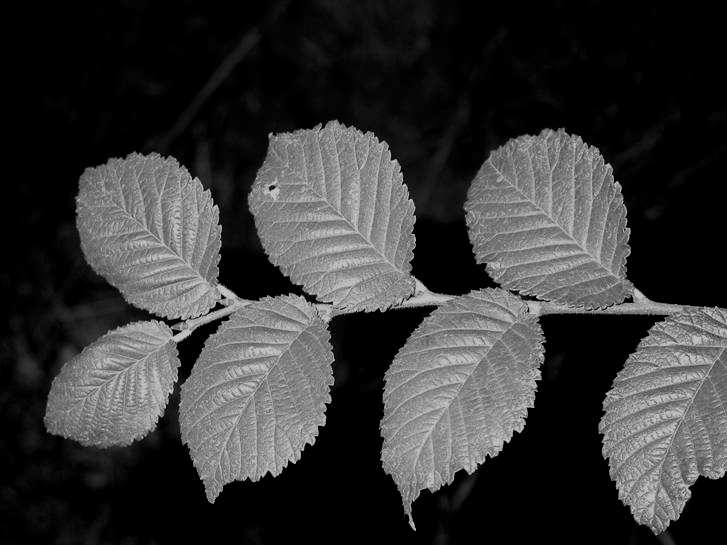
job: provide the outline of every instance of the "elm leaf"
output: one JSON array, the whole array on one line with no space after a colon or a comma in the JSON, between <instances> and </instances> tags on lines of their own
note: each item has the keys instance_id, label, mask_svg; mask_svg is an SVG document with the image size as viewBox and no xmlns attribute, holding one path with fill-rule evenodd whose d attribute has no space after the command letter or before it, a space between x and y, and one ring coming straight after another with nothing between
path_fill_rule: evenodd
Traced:
<instances>
[{"instance_id":1,"label":"elm leaf","mask_svg":"<svg viewBox=\"0 0 727 545\"><path fill-rule=\"evenodd\" d=\"M714 479L723 477L727 468L727 311L717 308L689 309L671 316L652 328L618 374L604 402L605 413L600 423L600 430L603 435L603 456L608 459L611 477L616 483L620 498L630 509L637 522L649 526L655 534L664 531L672 521L678 518L691 495L690 487L700 475Z\"/></svg>"},{"instance_id":2,"label":"elm leaf","mask_svg":"<svg viewBox=\"0 0 727 545\"><path fill-rule=\"evenodd\" d=\"M325 408L330 399L330 388L333 382L330 336L326 324L318 315L314 306L296 295L258 300L232 314L206 342L189 378L181 387L180 422L183 442L189 447L191 458L204 484L208 500L213 503L225 484L238 480L257 480L267 473L277 475L291 462L297 461L306 445L314 442L319 427L325 423Z\"/></svg>"},{"instance_id":3,"label":"elm leaf","mask_svg":"<svg viewBox=\"0 0 727 545\"><path fill-rule=\"evenodd\" d=\"M477 174L470 188L465 206L468 231L477 262L487 264L487 272L503 287L546 300L577 307L600 308L619 303L632 293L633 287L626 277L626 260L630 250L628 244L629 230L626 226L626 212L620 186L613 178L612 170L595 147L587 146L580 137L566 134L563 130L544 130L537 136L520 136L492 152Z\"/></svg>"},{"instance_id":4,"label":"elm leaf","mask_svg":"<svg viewBox=\"0 0 727 545\"><path fill-rule=\"evenodd\" d=\"M103 447L127 445L144 436L153 429L164 410L177 378L179 361L171 330L163 322L146 321L133 323L108 332L83 350L80 354L65 364L54 380L49 394L45 416L45 426L50 433L73 439L85 445Z\"/></svg>"},{"instance_id":5,"label":"elm leaf","mask_svg":"<svg viewBox=\"0 0 727 545\"><path fill-rule=\"evenodd\" d=\"M543 335L536 317L528 313L528 306L514 295L499 289L486 289L458 297L440 306L414 331L387 371L384 393L384 415L381 426L384 441L382 453L383 467L394 479L401 494L404 508L411 522L412 504L422 489L436 490L452 481L456 472L463 469L471 473L489 456L496 456L515 432L523 430L528 408L532 407L543 358Z\"/></svg>"},{"instance_id":6,"label":"elm leaf","mask_svg":"<svg viewBox=\"0 0 727 545\"><path fill-rule=\"evenodd\" d=\"M106 164L86 170L81 177L77 205L77 225L84 254L91 267L119 290L129 303L167 318L187 318L199 316L214 306L220 295L216 289L221 235L218 210L208 191L203 190L201 183L173 158L164 158L157 154L143 155L132 153L124 159L110 159Z\"/></svg>"},{"instance_id":7,"label":"elm leaf","mask_svg":"<svg viewBox=\"0 0 727 545\"><path fill-rule=\"evenodd\" d=\"M259 172L249 197L249 203L262 244L271 261L296 283L321 300L352 311L383 310L409 297L415 289L415 282L410 273L415 241L413 233L414 210L397 161L392 159L388 146L373 135L332 121L323 127L271 136L267 156Z\"/></svg>"}]
</instances>

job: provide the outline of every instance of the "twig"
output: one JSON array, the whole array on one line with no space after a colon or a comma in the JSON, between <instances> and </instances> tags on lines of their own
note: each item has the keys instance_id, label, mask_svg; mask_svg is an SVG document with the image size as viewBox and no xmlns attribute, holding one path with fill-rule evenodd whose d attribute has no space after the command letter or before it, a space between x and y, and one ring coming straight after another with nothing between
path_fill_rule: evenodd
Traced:
<instances>
[{"instance_id":1,"label":"twig","mask_svg":"<svg viewBox=\"0 0 727 545\"><path fill-rule=\"evenodd\" d=\"M227 299L239 300L240 299L233 291L221 284L217 284L217 289L222 296Z\"/></svg>"},{"instance_id":2,"label":"twig","mask_svg":"<svg viewBox=\"0 0 727 545\"><path fill-rule=\"evenodd\" d=\"M633 303L623 303L604 308L596 309L575 308L550 302L528 301L527 303L530 313L537 315L547 315L558 314L562 315L571 314L612 315L649 315L664 316L678 313L691 308L700 308L695 306L660 303L651 300L647 297L639 290L634 288L632 296Z\"/></svg>"},{"instance_id":3,"label":"twig","mask_svg":"<svg viewBox=\"0 0 727 545\"><path fill-rule=\"evenodd\" d=\"M176 342L179 342L190 336L193 331L199 327L219 319L225 317L250 304L252 301L242 299L238 299L237 301L221 309L209 313L194 319L183 322L173 327L173 329L183 329L171 338Z\"/></svg>"},{"instance_id":4,"label":"twig","mask_svg":"<svg viewBox=\"0 0 727 545\"><path fill-rule=\"evenodd\" d=\"M700 308L695 306L659 303L650 300L638 290L634 290L633 298L634 302L617 304L606 308L592 309L570 307L556 303L536 301L525 301L530 313L536 316L551 315L641 315L664 316L674 314L692 308ZM236 294L224 286L218 285L218 289L228 302L226 307L212 312L200 317L173 325L173 329L182 330L172 338L177 342L186 338L198 327L227 316L252 303L252 301L239 298ZM391 310L438 306L454 299L459 296L435 293L430 291L420 281L416 279L416 289L412 297L390 307ZM328 322L335 316L350 314L357 311L336 308L332 304L320 303L315 305L319 314L324 321Z\"/></svg>"},{"instance_id":5,"label":"twig","mask_svg":"<svg viewBox=\"0 0 727 545\"><path fill-rule=\"evenodd\" d=\"M653 301L643 302L623 303L604 308L597 309L575 308L554 303L534 301L528 301L527 304L531 314L538 315L559 315L576 314L599 315L653 315L662 316L669 315L684 311L689 308L699 308L681 305L658 303Z\"/></svg>"}]
</instances>

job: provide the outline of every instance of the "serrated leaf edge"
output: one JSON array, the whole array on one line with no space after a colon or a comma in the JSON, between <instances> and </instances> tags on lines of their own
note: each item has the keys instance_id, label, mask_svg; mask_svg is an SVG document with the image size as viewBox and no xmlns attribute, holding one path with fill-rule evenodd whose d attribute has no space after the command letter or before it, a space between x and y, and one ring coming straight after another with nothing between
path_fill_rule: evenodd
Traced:
<instances>
[{"instance_id":1,"label":"serrated leaf edge","mask_svg":"<svg viewBox=\"0 0 727 545\"><path fill-rule=\"evenodd\" d=\"M497 283L507 290L544 301L562 304L571 308L583 308L589 310L604 309L621 303L633 294L634 287L627 277L627 261L632 252L628 241L631 231L628 225L628 215L623 196L622 187L613 174L612 165L606 161L598 148L587 143L578 135L568 133L565 128L553 129L545 128L538 135L526 134L511 139L491 152L491 154L514 145L521 139L536 139L544 135L564 135L576 139L585 146L590 153L596 152L603 159L604 167L613 179L615 190L614 196L620 197L621 202L618 208L624 213L625 223L622 233L626 235L626 242L623 258L616 275L607 269L572 237L570 233L563 231L569 239L594 260L595 263L610 275L619 279L623 285L624 294L622 298L610 304L598 305L576 304L569 303L563 296L554 298L543 298L531 289L512 288L501 283L499 279L502 273L498 271L499 267L494 267L492 261L484 262L478 258L471 237L467 236L472 252L478 264L484 264L488 275ZM474 213L468 205L471 199L470 193L474 183L474 179L468 190L465 202L465 216L468 232L476 221ZM491 163L489 154L485 163L490 163L494 170L498 172L504 180L508 179ZM550 219L550 215L528 199L526 200ZM518 188L507 184L524 197ZM475 178L480 174L479 169Z\"/></svg>"},{"instance_id":2,"label":"serrated leaf edge","mask_svg":"<svg viewBox=\"0 0 727 545\"><path fill-rule=\"evenodd\" d=\"M375 247L371 241L358 232L357 228L353 226L347 218L334 209L335 214L340 216L380 257L396 271L405 273L408 277L410 288L409 295L392 300L387 306L366 304L360 305L341 305L327 298L320 298L315 294L311 294L319 302L332 304L334 308L339 310L368 312L379 311L383 312L411 298L415 293L416 283L414 278L411 274L414 251L416 245L414 229L416 221L415 206L402 175L402 183L404 194L404 199L412 205L413 221L405 233L413 238L414 244L408 249L403 272L392 263ZM319 133L331 126L340 126L342 130L353 129L365 136L373 138L391 151L387 142L378 138L372 131L363 131L353 126L348 126L336 120L329 120L325 125L319 123L310 129L298 129L290 132L268 133L269 146L276 140L284 141L286 145L299 142L302 135L314 131ZM291 282L307 293L309 293L304 284L293 280L287 267L275 264L274 258L265 246L261 244L264 252L269 261L281 270ZM400 162L392 155L391 160L394 165L394 169L402 172ZM309 187L309 191L322 201L333 207L327 200ZM247 200L250 202L256 184L254 182ZM253 214L256 227L259 231L257 216Z\"/></svg>"},{"instance_id":3,"label":"serrated leaf edge","mask_svg":"<svg viewBox=\"0 0 727 545\"><path fill-rule=\"evenodd\" d=\"M169 400L179 379L178 372L180 365L179 354L174 341L171 329L164 322L156 320L142 320L123 325L109 330L78 353L72 359L79 358L85 352L96 346L105 336L116 333L121 330L137 324L152 323L162 326L169 333L169 340L154 351L149 353L144 359L157 352L173 346L173 354L177 365L170 365L172 372L172 384L166 395L160 411L155 417L151 426L148 430L140 432L128 440L124 441L117 441L111 444L101 444L67 435L56 429L56 425L49 423L46 403L46 412L43 419L45 429L50 434L74 441L86 447L106 448L117 447L125 447L145 438L157 429L160 418L164 416L169 404ZM60 371L54 378L51 385L51 391L60 375ZM137 360L136 365L143 360ZM69 360L65 365L73 360Z\"/></svg>"},{"instance_id":4,"label":"serrated leaf edge","mask_svg":"<svg viewBox=\"0 0 727 545\"><path fill-rule=\"evenodd\" d=\"M532 394L532 398L524 413L518 420L510 437L503 440L502 445L491 453L485 452L476 452L474 462L470 461L469 467L463 467L452 473L452 482L438 484L432 483L425 488L419 489L417 494L408 505L404 501L403 490L394 479L398 491L404 504L404 510L411 528L417 530L413 518L413 503L427 490L433 493L445 487L452 486L457 476L463 473L474 474L488 459L492 459L499 455L507 444L512 441L516 433L522 433L525 427L530 410L534 408L534 402L537 392L537 384L543 378L541 369L545 359L544 345L545 339L542 328L538 325L537 332L539 339L539 345L543 349L530 356L536 358L537 363L534 380L536 386ZM517 316L511 327L521 320L531 320L539 324L539 317L531 313L526 302L521 300L521 306L518 311ZM407 340L397 352L394 358L395 361L407 345L408 341L423 325L425 320L441 307L436 307L410 335ZM502 288L487 288L476 291L487 292L495 292L502 291L516 298L517 296ZM379 460L383 471L393 477L387 468L382 455ZM384 392L389 382L388 368L384 378ZM380 437L384 438L383 423L383 417L379 424ZM499 337L503 337L507 330L501 333Z\"/></svg>"},{"instance_id":5,"label":"serrated leaf edge","mask_svg":"<svg viewBox=\"0 0 727 545\"><path fill-rule=\"evenodd\" d=\"M212 280L208 280L192 267L180 256L153 233L144 227L153 238L173 254L202 281L210 287L208 294L212 296L211 303L206 309L204 304L195 312L188 311L181 313L152 311L142 306L123 290L109 281L106 277L104 271L97 269L96 265L88 258L87 244L81 236L80 240L85 260L94 271L116 289L127 303L167 319L187 319L199 317L215 307L217 303L222 297L217 288L221 255L218 247L213 263L213 269L216 273ZM163 161L170 161L183 173L188 175L192 184L198 184L202 189L202 196L210 200L210 212L216 220L215 225L220 229L219 216L219 208L212 197L210 189L204 187L198 177L192 176L188 169L172 156L165 156L157 152L146 154L132 152L123 157L110 157L105 163L92 167L85 168L80 178L81 182L96 171L107 166L113 162L124 163L131 160L138 159L148 160L157 158ZM79 210L82 205L80 190L75 199L76 207L76 224L78 227L79 217ZM138 219L128 213L126 209L120 208L128 217L138 223Z\"/></svg>"},{"instance_id":6,"label":"serrated leaf edge","mask_svg":"<svg viewBox=\"0 0 727 545\"><path fill-rule=\"evenodd\" d=\"M610 479L614 484L617 491L619 500L626 506L634 519L637 523L646 525L657 535L668 529L670 523L679 520L682 510L673 518L668 514L668 522L661 528L654 524L655 514L653 514L648 524L638 518L637 508L629 503L627 492L619 488L614 469L606 452L606 447L603 443L606 439L605 426L602 419L599 423L599 433L602 437L602 454L604 459L608 462ZM684 481L686 485L683 498L685 504L691 497L691 488L700 477L715 479L723 478L727 472L727 462L722 468L716 468L712 474L704 474L699 471L692 479L688 474ZM643 349L647 340L653 331L661 331L671 322L675 322L674 315L669 315L663 320L652 326L646 336L642 338L634 351L630 354L628 360ZM694 397L690 400L684 411L685 416L692 407L698 393L707 381L712 370L722 355L727 351L726 346L710 366L710 370L706 373L695 393ZM658 473L661 474L666 457L678 433L686 418L681 418L671 435L669 446L666 450L664 455L659 463ZM602 407L602 415L606 414L606 404L614 398L612 392L619 379L617 375L612 386L606 394ZM698 312L693 309L686 309L681 315ZM711 307L716 310L722 310L718 307Z\"/></svg>"},{"instance_id":7,"label":"serrated leaf edge","mask_svg":"<svg viewBox=\"0 0 727 545\"><path fill-rule=\"evenodd\" d=\"M334 383L333 371L327 378L326 387L327 385L326 395L323 401L323 409L319 421L309 438L300 450L294 450L292 458L284 461L279 467L279 471L275 473L268 469L264 473L230 481L222 484L216 494L211 494L208 489L206 481L202 480L208 502L213 504L222 492L224 487L235 482L257 482L268 476L275 477L279 475L289 466L297 463L308 448L313 446L327 420L327 410L331 402L331 393ZM277 296L265 296L254 303L269 303L281 297L292 297L300 299L313 308L313 318L321 320L327 335L326 340L332 351L330 328L321 315L318 308L303 297L292 294ZM199 472L196 461L192 453L190 446L184 437L181 437L195 468ZM229 319L229 317L220 322L216 330L206 339L203 349L207 347L209 341ZM181 423L181 400L178 409L178 419ZM242 312L248 307L244 307L233 313ZM273 365L264 376L266 380ZM296 340L305 330L299 332ZM334 364L333 359L328 365Z\"/></svg>"}]
</instances>

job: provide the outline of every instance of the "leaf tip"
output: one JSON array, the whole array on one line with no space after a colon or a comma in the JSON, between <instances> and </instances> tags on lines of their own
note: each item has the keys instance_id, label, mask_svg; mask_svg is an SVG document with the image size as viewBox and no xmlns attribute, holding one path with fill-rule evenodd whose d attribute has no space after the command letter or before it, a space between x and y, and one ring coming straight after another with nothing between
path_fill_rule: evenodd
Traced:
<instances>
[{"instance_id":1,"label":"leaf tip","mask_svg":"<svg viewBox=\"0 0 727 545\"><path fill-rule=\"evenodd\" d=\"M217 486L213 483L205 481L204 484L205 493L208 503L214 504L221 491L220 487Z\"/></svg>"}]
</instances>

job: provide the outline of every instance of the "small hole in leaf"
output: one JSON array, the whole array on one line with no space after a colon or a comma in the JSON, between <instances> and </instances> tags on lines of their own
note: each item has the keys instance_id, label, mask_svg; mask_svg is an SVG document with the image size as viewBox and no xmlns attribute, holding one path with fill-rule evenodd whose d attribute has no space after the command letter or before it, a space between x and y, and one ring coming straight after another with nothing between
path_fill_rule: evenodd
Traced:
<instances>
[{"instance_id":1,"label":"small hole in leaf","mask_svg":"<svg viewBox=\"0 0 727 545\"><path fill-rule=\"evenodd\" d=\"M265 190L266 194L274 200L277 200L280 190L277 184L278 183L271 183L266 186Z\"/></svg>"}]
</instances>

